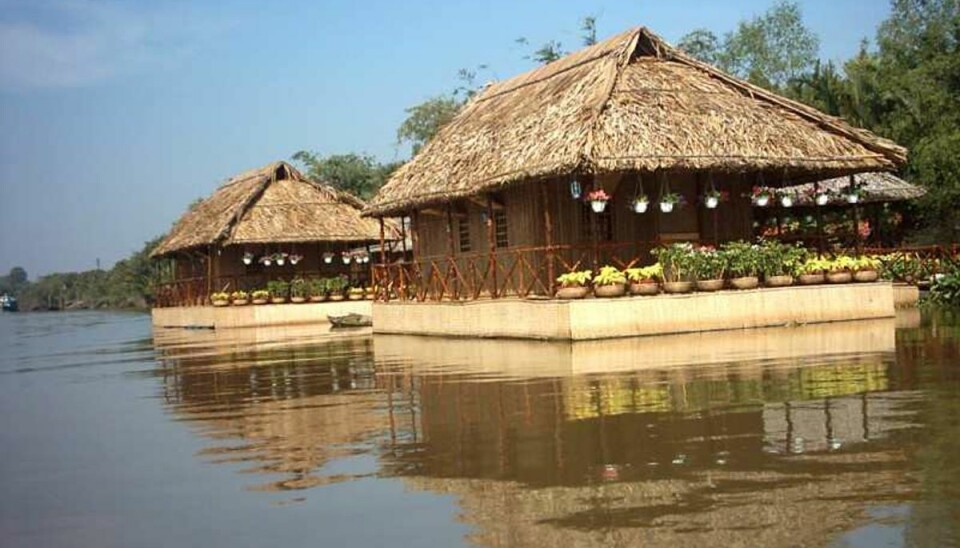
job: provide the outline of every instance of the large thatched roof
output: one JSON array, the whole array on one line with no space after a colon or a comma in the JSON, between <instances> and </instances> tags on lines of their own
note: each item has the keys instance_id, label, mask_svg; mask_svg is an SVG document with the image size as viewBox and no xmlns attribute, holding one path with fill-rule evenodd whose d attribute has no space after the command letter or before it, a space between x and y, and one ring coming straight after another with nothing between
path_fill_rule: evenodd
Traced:
<instances>
[{"instance_id":1,"label":"large thatched roof","mask_svg":"<svg viewBox=\"0 0 960 548\"><path fill-rule=\"evenodd\" d=\"M366 242L379 240L379 226L375 221L359 216L364 203L358 198L325 185L308 180L293 167L285 162L275 162L261 168L245 172L229 179L210 196L187 211L153 252L154 257L198 246L267 243L292 243L321 241Z\"/></svg>"},{"instance_id":2,"label":"large thatched roof","mask_svg":"<svg viewBox=\"0 0 960 548\"><path fill-rule=\"evenodd\" d=\"M854 174L856 185L865 191L860 203L905 201L923 197L926 193L926 189L908 182L890 173L882 172L871 172ZM829 204L835 204L848 205L842 193L850 184L849 177L837 177L819 182L820 191L827 191L830 195ZM796 195L795 206L814 206L814 183L803 184L786 187L782 190Z\"/></svg>"},{"instance_id":3,"label":"large thatched roof","mask_svg":"<svg viewBox=\"0 0 960 548\"><path fill-rule=\"evenodd\" d=\"M557 61L486 88L466 106L415 158L397 170L365 210L366 215L396 214L408 208L475 194L524 179L543 178L577 172L598 173L629 170L647 172L659 169L772 171L798 182L862 171L887 171L905 162L906 149L816 110L730 76L679 51L641 26L569 55Z\"/></svg>"}]
</instances>

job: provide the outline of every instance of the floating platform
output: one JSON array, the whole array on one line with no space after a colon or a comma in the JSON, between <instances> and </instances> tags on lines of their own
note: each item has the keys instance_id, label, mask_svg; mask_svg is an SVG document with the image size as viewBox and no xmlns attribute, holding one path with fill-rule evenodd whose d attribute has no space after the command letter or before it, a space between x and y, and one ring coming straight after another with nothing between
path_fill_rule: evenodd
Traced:
<instances>
[{"instance_id":1,"label":"floating platform","mask_svg":"<svg viewBox=\"0 0 960 548\"><path fill-rule=\"evenodd\" d=\"M151 312L153 328L203 328L222 329L307 324L329 324L328 316L342 316L350 314L371 315L371 300L350 301L351 300L292 304L294 303L216 307L209 306L174 307L154 308Z\"/></svg>"},{"instance_id":2,"label":"floating platform","mask_svg":"<svg viewBox=\"0 0 960 548\"><path fill-rule=\"evenodd\" d=\"M809 324L895 317L894 286L888 282L873 283L801 286L707 293L602 299L594 298L573 301L505 299L458 302L376 302L372 308L374 333L384 333L452 337L510 338L552 340L587 340Z\"/></svg>"}]
</instances>

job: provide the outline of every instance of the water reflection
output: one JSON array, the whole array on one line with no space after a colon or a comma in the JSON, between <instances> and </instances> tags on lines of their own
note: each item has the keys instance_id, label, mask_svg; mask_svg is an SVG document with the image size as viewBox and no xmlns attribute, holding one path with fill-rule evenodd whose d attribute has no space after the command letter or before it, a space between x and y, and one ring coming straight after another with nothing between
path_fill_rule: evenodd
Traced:
<instances>
[{"instance_id":1,"label":"water reflection","mask_svg":"<svg viewBox=\"0 0 960 548\"><path fill-rule=\"evenodd\" d=\"M860 525L893 520L901 525L892 533L922 542L957 540L958 440L958 332L954 318L900 318L891 320L571 344L512 341L453 341L412 337L324 336L296 331L158 334L162 395L172 413L210 441L202 457L217 462L245 462L254 490L293 490L310 497L309 488L360 478L400 478L412 489L456 495L462 519L474 528L469 541L489 546L634 545L639 543L784 545L823 544L848 531L842 541L856 543ZM905 506L908 511L873 517L875 508Z\"/></svg>"}]
</instances>

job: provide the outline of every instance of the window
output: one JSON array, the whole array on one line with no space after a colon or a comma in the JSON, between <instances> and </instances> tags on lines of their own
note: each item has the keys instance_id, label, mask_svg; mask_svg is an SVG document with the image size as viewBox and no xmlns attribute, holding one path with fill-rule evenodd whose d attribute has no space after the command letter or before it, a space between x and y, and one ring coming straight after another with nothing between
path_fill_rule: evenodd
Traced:
<instances>
[{"instance_id":1,"label":"window","mask_svg":"<svg viewBox=\"0 0 960 548\"><path fill-rule=\"evenodd\" d=\"M611 203L609 204L604 212L598 214L593 212L588 203L584 203L580 209L580 217L581 235L582 241L592 241L593 237L593 228L595 222L597 228L599 241L613 241L613 220Z\"/></svg>"},{"instance_id":2,"label":"window","mask_svg":"<svg viewBox=\"0 0 960 548\"><path fill-rule=\"evenodd\" d=\"M496 248L507 248L509 244L508 239L507 219L505 208L495 209L493 218L495 229L495 242Z\"/></svg>"},{"instance_id":3,"label":"window","mask_svg":"<svg viewBox=\"0 0 960 548\"><path fill-rule=\"evenodd\" d=\"M459 251L462 253L466 253L472 251L470 236L469 223L468 219L464 218L458 220L458 231Z\"/></svg>"}]
</instances>

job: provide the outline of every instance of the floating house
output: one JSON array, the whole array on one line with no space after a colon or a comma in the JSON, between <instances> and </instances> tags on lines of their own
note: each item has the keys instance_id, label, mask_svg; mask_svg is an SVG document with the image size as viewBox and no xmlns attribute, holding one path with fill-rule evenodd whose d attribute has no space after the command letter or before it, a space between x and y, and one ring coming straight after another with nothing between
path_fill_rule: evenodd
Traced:
<instances>
[{"instance_id":1,"label":"floating house","mask_svg":"<svg viewBox=\"0 0 960 548\"><path fill-rule=\"evenodd\" d=\"M244 326L325 321L328 313L369 312L369 303L323 303L296 305L230 306L216 311L209 300L212 293L262 290L272 281L289 282L295 278L309 279L342 277L358 288L369 285L370 249L388 238L376 221L360 217L364 201L327 185L309 180L290 164L280 161L229 178L209 197L191 206L152 253L152 258L168 260L168 281L159 287L153 314L155 324L163 326Z\"/></svg>"},{"instance_id":2,"label":"floating house","mask_svg":"<svg viewBox=\"0 0 960 548\"><path fill-rule=\"evenodd\" d=\"M726 74L675 49L646 28L640 26L534 70L484 88L411 161L399 168L363 211L367 217L411 219L414 261L375 265L374 275L381 299L374 307L374 328L377 332L548 338L589 338L663 332L664 325L639 325L636 315L664 314L674 319L677 303L653 311L663 299L723 299L717 295L571 302L552 301L559 273L608 264L621 268L650 262L650 249L674 241L716 243L753 237L750 191L755 185L781 187L858 173L895 170L906 161L906 150L888 140ZM733 317L710 324L667 321L669 331L717 329L794 321L830 321L886 312L889 294L877 297L884 303L872 312L855 293L863 288L844 288L851 295L850 310L828 312L818 304L798 316L779 313L796 302L820 302L820 297L789 295L779 304L751 303L771 310L760 318ZM728 302L711 301L690 306L688 316L701 321L708 307L738 306ZM727 198L707 206L705 196L715 192ZM823 292L842 288L801 288Z\"/></svg>"}]
</instances>

